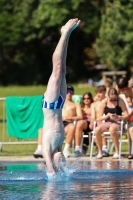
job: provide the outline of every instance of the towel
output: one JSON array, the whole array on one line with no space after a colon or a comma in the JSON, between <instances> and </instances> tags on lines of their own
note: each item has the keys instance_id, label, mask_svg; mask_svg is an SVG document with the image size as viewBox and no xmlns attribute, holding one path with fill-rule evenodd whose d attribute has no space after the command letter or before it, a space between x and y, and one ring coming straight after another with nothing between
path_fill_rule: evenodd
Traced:
<instances>
[{"instance_id":1,"label":"towel","mask_svg":"<svg viewBox=\"0 0 133 200\"><path fill-rule=\"evenodd\" d=\"M6 111L7 129L8 135L14 137L23 139L24 138L38 138L38 129L43 127L43 122L44 120L42 108L42 96L32 96L27 97L7 97L6 100Z\"/></svg>"}]
</instances>

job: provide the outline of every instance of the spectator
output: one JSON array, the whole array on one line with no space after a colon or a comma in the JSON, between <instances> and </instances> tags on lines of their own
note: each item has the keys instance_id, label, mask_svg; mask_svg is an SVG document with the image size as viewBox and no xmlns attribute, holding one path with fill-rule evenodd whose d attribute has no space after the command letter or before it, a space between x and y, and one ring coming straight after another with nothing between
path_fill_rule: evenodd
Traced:
<instances>
[{"instance_id":1,"label":"spectator","mask_svg":"<svg viewBox=\"0 0 133 200\"><path fill-rule=\"evenodd\" d=\"M114 142L115 149L115 153L113 156L113 158L119 158L119 154L118 143L119 136L117 132L119 131L120 127L120 120L124 120L128 119L128 112L125 104L123 100L119 98L117 91L115 88L111 88L108 92L108 97L102 101L100 106L99 113L99 120L103 121L104 120L106 121L104 122L103 122L99 125L96 127L95 131L96 137L96 141L98 148L98 153L97 158L101 158L103 157L102 152L102 144L101 133L109 131L113 142ZM123 112L123 116L122 114Z\"/></svg>"},{"instance_id":2,"label":"spectator","mask_svg":"<svg viewBox=\"0 0 133 200\"><path fill-rule=\"evenodd\" d=\"M108 92L108 91L112 86L112 79L108 78L106 78L105 82L106 92L105 96L107 96ZM94 96L94 101L97 101L98 100L97 93L95 97Z\"/></svg>"},{"instance_id":3,"label":"spectator","mask_svg":"<svg viewBox=\"0 0 133 200\"><path fill-rule=\"evenodd\" d=\"M123 78L119 78L117 82L117 85L120 91L121 92L125 95L126 99L127 106L128 110L129 116L128 131L130 136L130 147L129 154L123 157L126 157L130 159L133 159L133 93L132 89L133 83L133 78L132 78L128 81L129 80L125 77L121 77Z\"/></svg>"},{"instance_id":4,"label":"spectator","mask_svg":"<svg viewBox=\"0 0 133 200\"><path fill-rule=\"evenodd\" d=\"M88 133L88 132L92 131L89 126L90 126L91 112L91 103L93 102L93 98L91 93L90 92L86 92L83 96L83 101L82 106L81 104L83 114L83 118L82 120L78 120L76 125L75 138L75 155L76 157L81 156L82 148L81 150L82 133L84 131ZM85 153L87 152L87 148L85 145L84 149ZM87 141L83 141L86 142L84 143L88 145L88 137L87 139L86 137Z\"/></svg>"},{"instance_id":5,"label":"spectator","mask_svg":"<svg viewBox=\"0 0 133 200\"><path fill-rule=\"evenodd\" d=\"M74 121L75 121L79 120L83 118L81 107L81 105L80 104L76 104L72 101L72 97L74 93L74 88L70 85L68 85L67 88L67 93L65 103L63 107L62 114L62 118L64 126L64 128L66 135L66 143L64 148L63 153L66 158L70 156L71 153L70 153L69 149L72 143L73 138L74 140L75 130L75 126Z\"/></svg>"},{"instance_id":6,"label":"spectator","mask_svg":"<svg viewBox=\"0 0 133 200\"><path fill-rule=\"evenodd\" d=\"M96 92L97 100L97 102L96 100L93 104L92 102L91 109L91 122L92 120L91 125L92 125L95 120L97 123L98 126L101 122L101 120L100 122L98 118L99 114L99 108L102 100L105 99L106 89L107 88L103 85L99 86L98 86L95 91ZM102 140L102 155L103 157L107 157L109 156L107 146L107 140L103 135ZM91 128L93 129L93 125ZM96 144L96 141L95 142ZM97 155L97 152L96 153Z\"/></svg>"}]
</instances>

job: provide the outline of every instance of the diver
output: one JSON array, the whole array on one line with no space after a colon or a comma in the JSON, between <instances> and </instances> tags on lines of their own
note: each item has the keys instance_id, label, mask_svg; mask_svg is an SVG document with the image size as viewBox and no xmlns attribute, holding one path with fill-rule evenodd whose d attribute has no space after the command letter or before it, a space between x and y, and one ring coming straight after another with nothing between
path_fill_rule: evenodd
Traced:
<instances>
[{"instance_id":1,"label":"diver","mask_svg":"<svg viewBox=\"0 0 133 200\"><path fill-rule=\"evenodd\" d=\"M64 126L62 120L62 109L66 96L67 90L65 74L66 76L66 62L67 50L69 38L72 32L75 28L77 28L81 21L77 18L68 21L61 29L61 36L59 41L53 54L52 60L53 64L53 68L52 73L48 82L47 88L45 94L44 92L43 107L43 111L45 118L44 124L43 127L42 148L42 153L44 158L46 162L47 170L47 174L48 178L54 177L60 161L64 161L65 163L65 158L62 152L62 146L64 139Z\"/></svg>"}]
</instances>

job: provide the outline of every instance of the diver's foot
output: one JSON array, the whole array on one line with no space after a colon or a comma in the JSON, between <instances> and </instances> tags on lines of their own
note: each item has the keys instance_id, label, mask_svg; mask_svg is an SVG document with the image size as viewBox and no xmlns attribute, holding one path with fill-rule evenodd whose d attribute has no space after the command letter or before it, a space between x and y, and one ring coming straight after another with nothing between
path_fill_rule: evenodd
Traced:
<instances>
[{"instance_id":1,"label":"diver's foot","mask_svg":"<svg viewBox=\"0 0 133 200\"><path fill-rule=\"evenodd\" d=\"M78 27L80 23L80 19L79 21L78 18L74 18L76 19L72 19L67 22L64 26L62 26L61 31L62 35L64 33L71 33L74 29Z\"/></svg>"},{"instance_id":2,"label":"diver's foot","mask_svg":"<svg viewBox=\"0 0 133 200\"><path fill-rule=\"evenodd\" d=\"M33 155L35 158L43 158L42 152L39 150L37 148Z\"/></svg>"}]
</instances>

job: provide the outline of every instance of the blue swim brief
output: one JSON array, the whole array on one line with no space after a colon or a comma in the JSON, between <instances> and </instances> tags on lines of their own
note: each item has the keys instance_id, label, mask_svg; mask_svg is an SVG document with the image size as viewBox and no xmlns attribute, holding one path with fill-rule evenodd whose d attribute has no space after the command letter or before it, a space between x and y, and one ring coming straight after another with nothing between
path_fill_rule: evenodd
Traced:
<instances>
[{"instance_id":1,"label":"blue swim brief","mask_svg":"<svg viewBox=\"0 0 133 200\"><path fill-rule=\"evenodd\" d=\"M61 96L63 95L60 95L57 101L56 101L52 103L50 103L46 102L45 98L43 95L42 102L42 108L51 109L51 110L58 109L62 109L65 101L63 97Z\"/></svg>"}]
</instances>

